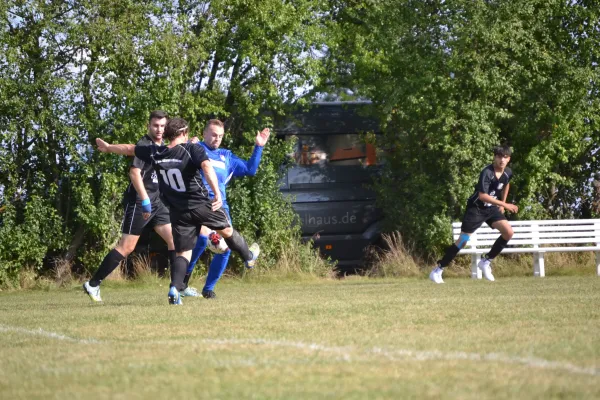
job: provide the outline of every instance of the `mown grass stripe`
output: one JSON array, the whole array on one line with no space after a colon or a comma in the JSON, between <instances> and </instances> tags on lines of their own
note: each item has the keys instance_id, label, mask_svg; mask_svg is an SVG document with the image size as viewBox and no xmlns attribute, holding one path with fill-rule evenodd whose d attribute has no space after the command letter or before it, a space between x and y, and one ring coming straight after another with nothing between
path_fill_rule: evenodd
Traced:
<instances>
[{"instance_id":1,"label":"mown grass stripe","mask_svg":"<svg viewBox=\"0 0 600 400\"><path fill-rule=\"evenodd\" d=\"M430 361L434 360L484 362L522 365L534 368L548 370L560 370L576 374L600 376L600 372L597 368L589 367L583 367L568 363L553 361L532 357L520 357L497 353L444 352L437 350L421 351L406 349L385 349L376 347L369 349L361 349L348 346L327 346L316 343L297 342L261 339L233 339L169 340L152 341L148 343L171 345L177 343L184 345L196 342L217 345L249 345L291 348L316 352L332 353L341 357L341 360L350 362L353 358L363 356L380 356L391 361L409 360L414 361ZM0 325L0 331L5 332L10 331L83 344L93 344L123 342L121 341L101 341L93 338L83 339L71 337L54 332L47 331L41 328L31 329L4 325Z\"/></svg>"}]
</instances>

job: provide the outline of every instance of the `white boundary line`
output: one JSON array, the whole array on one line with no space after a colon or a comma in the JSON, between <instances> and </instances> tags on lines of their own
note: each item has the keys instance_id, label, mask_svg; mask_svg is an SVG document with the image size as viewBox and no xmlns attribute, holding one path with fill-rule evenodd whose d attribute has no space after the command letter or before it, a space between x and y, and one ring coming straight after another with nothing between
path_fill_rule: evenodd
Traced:
<instances>
[{"instance_id":1,"label":"white boundary line","mask_svg":"<svg viewBox=\"0 0 600 400\"><path fill-rule=\"evenodd\" d=\"M17 327L8 326L0 324L0 332L14 332L45 337L47 338L78 343L85 344L93 344L100 343L100 341L93 339L84 339L74 338L63 335L53 332L46 331L40 328L33 330Z\"/></svg>"},{"instance_id":2,"label":"white boundary line","mask_svg":"<svg viewBox=\"0 0 600 400\"><path fill-rule=\"evenodd\" d=\"M422 351L402 349L396 350L388 350L376 347L363 350L350 347L344 347L328 346L312 343L277 341L271 341L263 339L204 339L202 343L217 344L246 344L261 345L273 347L285 347L320 352L334 353L342 357L345 361L351 361L353 353L357 355L378 355L392 361L405 360L423 361L436 360L458 361L463 360L479 362L493 362L505 364L518 364L539 369L554 370L561 370L577 374L600 376L600 370L593 367L581 367L573 364L547 360L539 358L511 356L499 353L477 353L455 352L443 352L438 350Z\"/></svg>"},{"instance_id":3,"label":"white boundary line","mask_svg":"<svg viewBox=\"0 0 600 400\"><path fill-rule=\"evenodd\" d=\"M291 348L319 353L319 352L332 353L340 357L344 361L349 362L362 356L378 356L391 361L409 360L416 361L424 361L435 360L484 362L519 365L546 370L560 370L576 374L594 376L600 376L600 370L594 367L583 367L568 363L546 360L541 358L512 356L499 353L444 352L439 350L423 351L403 349L393 350L375 347L368 349L362 349L351 347L327 346L315 343L310 343L260 339L200 339L200 343L216 345L248 345ZM44 330L40 328L33 330L17 327L8 326L0 324L0 332L14 332L45 337L47 338L84 344L115 343L115 341L102 341L95 339L79 339ZM157 344L188 344L196 340L173 340L145 341L144 344L152 343Z\"/></svg>"}]
</instances>

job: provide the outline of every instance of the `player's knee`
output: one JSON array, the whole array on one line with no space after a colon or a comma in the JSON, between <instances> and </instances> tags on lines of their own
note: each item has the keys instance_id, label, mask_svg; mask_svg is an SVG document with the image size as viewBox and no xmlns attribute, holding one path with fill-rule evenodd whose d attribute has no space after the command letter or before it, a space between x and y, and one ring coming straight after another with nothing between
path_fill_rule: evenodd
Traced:
<instances>
[{"instance_id":1,"label":"player's knee","mask_svg":"<svg viewBox=\"0 0 600 400\"><path fill-rule=\"evenodd\" d=\"M470 239L470 235L463 233L462 232L459 236L459 237L455 244L459 249L463 249L466 245Z\"/></svg>"},{"instance_id":2,"label":"player's knee","mask_svg":"<svg viewBox=\"0 0 600 400\"><path fill-rule=\"evenodd\" d=\"M228 227L226 228L218 231L224 238L228 238L232 236L233 234L233 229L232 227Z\"/></svg>"},{"instance_id":3,"label":"player's knee","mask_svg":"<svg viewBox=\"0 0 600 400\"><path fill-rule=\"evenodd\" d=\"M125 243L127 244L118 244L115 248L122 256L126 257L130 255L134 250L135 249L135 245L132 246L132 245Z\"/></svg>"},{"instance_id":4,"label":"player's knee","mask_svg":"<svg viewBox=\"0 0 600 400\"><path fill-rule=\"evenodd\" d=\"M508 240L512 239L513 235L514 235L514 231L513 231L512 227L509 226L502 235L503 238L508 241Z\"/></svg>"},{"instance_id":5,"label":"player's knee","mask_svg":"<svg viewBox=\"0 0 600 400\"><path fill-rule=\"evenodd\" d=\"M115 249L125 257L129 256L135 249L137 245L139 239L139 235L123 234L117 245Z\"/></svg>"}]
</instances>

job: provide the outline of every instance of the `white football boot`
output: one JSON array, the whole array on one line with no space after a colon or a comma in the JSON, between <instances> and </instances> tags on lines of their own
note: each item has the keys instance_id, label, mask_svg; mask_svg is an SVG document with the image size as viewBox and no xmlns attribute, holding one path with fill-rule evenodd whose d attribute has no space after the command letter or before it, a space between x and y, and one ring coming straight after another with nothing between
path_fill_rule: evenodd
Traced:
<instances>
[{"instance_id":1,"label":"white football boot","mask_svg":"<svg viewBox=\"0 0 600 400\"><path fill-rule=\"evenodd\" d=\"M255 267L256 261L260 253L260 249L258 244L257 243L253 243L249 248L250 251L252 255L251 259L246 261L245 264L246 268L250 269Z\"/></svg>"},{"instance_id":2,"label":"white football boot","mask_svg":"<svg viewBox=\"0 0 600 400\"><path fill-rule=\"evenodd\" d=\"M90 297L92 301L97 302L102 302L102 300L100 294L100 286L94 287L93 287L89 285L89 281L87 281L83 284L83 288L86 294Z\"/></svg>"},{"instance_id":3,"label":"white football boot","mask_svg":"<svg viewBox=\"0 0 600 400\"><path fill-rule=\"evenodd\" d=\"M432 270L429 276L429 279L437 284L441 284L445 283L443 279L442 280L443 269L438 266L436 266L436 268Z\"/></svg>"},{"instance_id":4,"label":"white football boot","mask_svg":"<svg viewBox=\"0 0 600 400\"><path fill-rule=\"evenodd\" d=\"M181 297L201 297L201 295L196 288L192 287L188 287L183 291L179 292L179 293Z\"/></svg>"},{"instance_id":5,"label":"white football boot","mask_svg":"<svg viewBox=\"0 0 600 400\"><path fill-rule=\"evenodd\" d=\"M484 277L488 280L493 282L495 279L492 273L491 264L491 260L490 260L486 258L482 258L479 262L478 264L478 268L480 268Z\"/></svg>"}]
</instances>

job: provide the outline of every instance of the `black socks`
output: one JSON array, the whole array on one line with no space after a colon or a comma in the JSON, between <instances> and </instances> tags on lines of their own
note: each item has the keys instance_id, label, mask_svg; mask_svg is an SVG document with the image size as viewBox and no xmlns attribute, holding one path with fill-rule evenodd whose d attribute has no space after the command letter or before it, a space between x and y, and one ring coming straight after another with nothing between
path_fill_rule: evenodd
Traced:
<instances>
[{"instance_id":1,"label":"black socks","mask_svg":"<svg viewBox=\"0 0 600 400\"><path fill-rule=\"evenodd\" d=\"M99 286L102 280L104 280L120 263L125 257L115 249L112 249L105 257L102 262L99 268L92 278L89 282L90 286L95 287Z\"/></svg>"},{"instance_id":2,"label":"black socks","mask_svg":"<svg viewBox=\"0 0 600 400\"><path fill-rule=\"evenodd\" d=\"M447 247L444 255L442 259L438 261L439 266L442 268L446 267L456 256L460 250L455 244L450 245L452 246ZM491 260L497 256L506 246L508 242L501 235L494 243L492 247L488 253L484 257Z\"/></svg>"},{"instance_id":3,"label":"black socks","mask_svg":"<svg viewBox=\"0 0 600 400\"><path fill-rule=\"evenodd\" d=\"M224 239L228 246L232 251L236 251L241 256L243 260L247 261L252 259L252 254L248 247L248 246L244 238L234 229L232 236L228 238L224 238Z\"/></svg>"},{"instance_id":4,"label":"black socks","mask_svg":"<svg viewBox=\"0 0 600 400\"><path fill-rule=\"evenodd\" d=\"M172 269L172 267L174 264L176 256L176 251L174 250L168 250L168 257L169 265Z\"/></svg>"},{"instance_id":5,"label":"black socks","mask_svg":"<svg viewBox=\"0 0 600 400\"><path fill-rule=\"evenodd\" d=\"M508 241L503 238L501 235L494 243L490 251L484 256L488 259L492 259L496 257L506 246L508 242Z\"/></svg>"},{"instance_id":6,"label":"black socks","mask_svg":"<svg viewBox=\"0 0 600 400\"><path fill-rule=\"evenodd\" d=\"M457 244L452 244L452 245L446 248L445 254L442 259L438 261L439 266L442 268L446 267L456 256L460 250L456 245Z\"/></svg>"},{"instance_id":7,"label":"black socks","mask_svg":"<svg viewBox=\"0 0 600 400\"><path fill-rule=\"evenodd\" d=\"M187 272L187 268L189 264L188 260L181 256L177 256L171 268L171 286L175 286L178 291L182 291L185 290L185 286L184 282L185 276Z\"/></svg>"}]
</instances>

